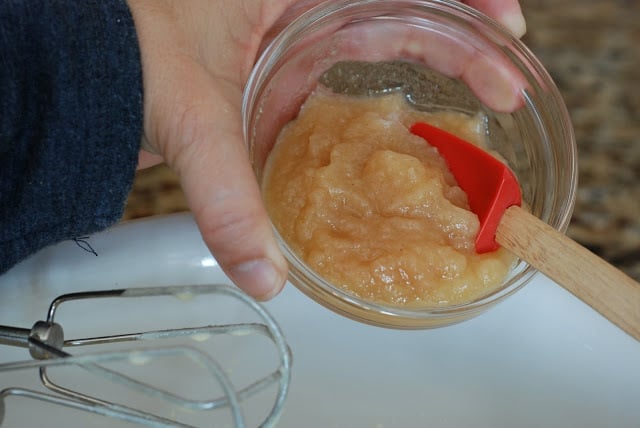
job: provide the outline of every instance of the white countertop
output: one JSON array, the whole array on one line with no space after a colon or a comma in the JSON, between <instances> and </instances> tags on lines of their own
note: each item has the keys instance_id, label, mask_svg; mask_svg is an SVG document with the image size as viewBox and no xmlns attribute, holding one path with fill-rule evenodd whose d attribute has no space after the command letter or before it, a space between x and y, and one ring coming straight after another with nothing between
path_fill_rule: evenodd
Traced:
<instances>
[{"instance_id":1,"label":"white countertop","mask_svg":"<svg viewBox=\"0 0 640 428\"><path fill-rule=\"evenodd\" d=\"M492 427L640 427L640 344L541 274L522 290L481 316L461 324L433 330L415 331L387 330L360 324L332 313L316 304L289 284L283 293L265 306L281 325L294 355L291 387L279 427ZM76 247L75 243L65 243L40 253L0 278L0 323L28 327L44 316L49 299L57 295L82 290L145 286L230 283L203 246L190 215L180 214L138 223L124 224L89 239L98 258ZM250 347L224 351L258 357ZM0 363L17 356L0 346ZM142 312L130 316L145 318L152 315ZM0 389L8 387L0 377ZM86 319L88 327L97 320Z\"/></svg>"}]
</instances>

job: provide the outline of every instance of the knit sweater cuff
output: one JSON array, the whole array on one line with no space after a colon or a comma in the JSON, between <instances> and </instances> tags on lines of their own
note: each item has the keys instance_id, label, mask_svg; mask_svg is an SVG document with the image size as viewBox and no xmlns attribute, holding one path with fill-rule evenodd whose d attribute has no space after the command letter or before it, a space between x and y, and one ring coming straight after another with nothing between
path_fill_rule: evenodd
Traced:
<instances>
[{"instance_id":1,"label":"knit sweater cuff","mask_svg":"<svg viewBox=\"0 0 640 428\"><path fill-rule=\"evenodd\" d=\"M142 77L139 51L133 20L125 0L5 0L0 3L0 153L0 273L42 247L64 240L92 233L113 224L120 219L134 177L142 131Z\"/></svg>"}]
</instances>

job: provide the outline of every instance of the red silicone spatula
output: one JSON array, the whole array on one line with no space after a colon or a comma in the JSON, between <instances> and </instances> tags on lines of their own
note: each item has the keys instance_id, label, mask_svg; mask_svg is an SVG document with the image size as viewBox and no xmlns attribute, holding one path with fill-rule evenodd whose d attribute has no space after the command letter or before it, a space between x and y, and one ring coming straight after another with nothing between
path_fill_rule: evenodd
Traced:
<instances>
[{"instance_id":1,"label":"red silicone spatula","mask_svg":"<svg viewBox=\"0 0 640 428\"><path fill-rule=\"evenodd\" d=\"M423 138L440 152L460 186L467 194L471 210L480 218L480 228L476 241L477 253L492 251L502 246L568 290L640 342L640 284L616 268L520 207L521 201L520 186L515 176L507 166L480 148L441 129L425 123L416 123L411 129L412 133Z\"/></svg>"}]
</instances>

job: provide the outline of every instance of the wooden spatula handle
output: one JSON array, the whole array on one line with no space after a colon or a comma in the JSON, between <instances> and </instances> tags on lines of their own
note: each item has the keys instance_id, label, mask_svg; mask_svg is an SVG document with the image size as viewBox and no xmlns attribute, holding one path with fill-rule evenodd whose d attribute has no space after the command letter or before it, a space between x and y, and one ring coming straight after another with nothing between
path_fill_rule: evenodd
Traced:
<instances>
[{"instance_id":1,"label":"wooden spatula handle","mask_svg":"<svg viewBox=\"0 0 640 428\"><path fill-rule=\"evenodd\" d=\"M496 239L498 243L562 286L640 342L640 284L624 273L520 207L514 206L506 210L497 230Z\"/></svg>"}]
</instances>

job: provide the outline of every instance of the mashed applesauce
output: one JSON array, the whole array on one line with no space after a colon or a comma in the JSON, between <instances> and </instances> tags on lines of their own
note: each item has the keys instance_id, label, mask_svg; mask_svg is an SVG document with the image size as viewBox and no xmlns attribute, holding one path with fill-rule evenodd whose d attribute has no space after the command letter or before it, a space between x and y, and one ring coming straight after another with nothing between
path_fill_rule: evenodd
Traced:
<instances>
[{"instance_id":1,"label":"mashed applesauce","mask_svg":"<svg viewBox=\"0 0 640 428\"><path fill-rule=\"evenodd\" d=\"M504 250L479 255L474 252L474 241L479 225L478 218L469 210L466 195L458 186L438 152L421 138L411 134L408 129L415 121L425 121L480 145L483 139L481 119L454 112L425 113L412 109L401 94L372 97L354 97L332 94L320 90L309 97L297 118L283 129L269 157L262 186L267 209L276 228L292 249L314 270L331 283L360 298L393 305L442 306L468 302L499 286L514 262L514 257Z\"/></svg>"}]
</instances>

